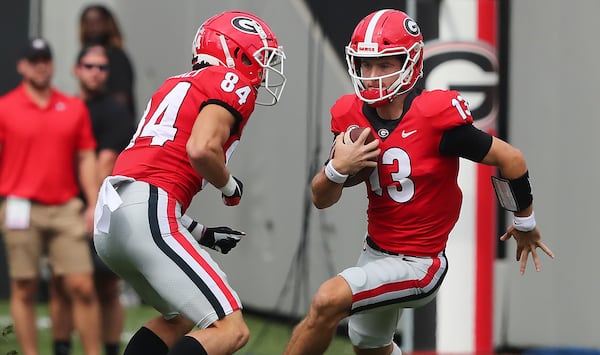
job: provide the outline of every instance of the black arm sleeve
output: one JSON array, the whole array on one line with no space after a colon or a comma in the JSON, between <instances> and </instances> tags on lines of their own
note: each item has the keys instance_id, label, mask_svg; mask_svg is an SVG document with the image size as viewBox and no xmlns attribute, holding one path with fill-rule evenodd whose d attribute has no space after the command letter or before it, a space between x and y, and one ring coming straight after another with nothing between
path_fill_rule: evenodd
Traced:
<instances>
[{"instance_id":1,"label":"black arm sleeve","mask_svg":"<svg viewBox=\"0 0 600 355\"><path fill-rule=\"evenodd\" d=\"M488 153L492 143L492 136L484 131L478 129L472 125L468 124L469 125L462 125L451 129L445 132L442 137L439 148L441 155L448 156L457 156L468 159L475 162L480 162Z\"/></svg>"}]
</instances>

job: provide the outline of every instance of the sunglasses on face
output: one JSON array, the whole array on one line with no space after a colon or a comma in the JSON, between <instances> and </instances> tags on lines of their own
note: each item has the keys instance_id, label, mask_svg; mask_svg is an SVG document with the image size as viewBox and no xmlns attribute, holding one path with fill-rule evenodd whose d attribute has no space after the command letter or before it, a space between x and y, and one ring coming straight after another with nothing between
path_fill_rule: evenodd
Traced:
<instances>
[{"instance_id":1,"label":"sunglasses on face","mask_svg":"<svg viewBox=\"0 0 600 355\"><path fill-rule=\"evenodd\" d=\"M97 65L99 64L84 63L80 63L80 65L86 69L90 70L94 68L96 68L101 71L106 71L109 69L109 65L107 64L103 64Z\"/></svg>"}]
</instances>

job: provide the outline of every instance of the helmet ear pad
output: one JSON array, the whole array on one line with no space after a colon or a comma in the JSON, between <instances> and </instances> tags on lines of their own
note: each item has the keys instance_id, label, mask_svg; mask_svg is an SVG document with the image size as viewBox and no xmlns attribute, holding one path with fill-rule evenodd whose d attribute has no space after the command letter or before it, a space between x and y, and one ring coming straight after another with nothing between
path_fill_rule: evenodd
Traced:
<instances>
[{"instance_id":1,"label":"helmet ear pad","mask_svg":"<svg viewBox=\"0 0 600 355\"><path fill-rule=\"evenodd\" d=\"M253 65L252 64L252 62L250 58L244 53L242 53L241 56L240 60L242 64L249 66ZM234 57L238 58L237 57L239 54L240 50L239 46L234 52Z\"/></svg>"},{"instance_id":2,"label":"helmet ear pad","mask_svg":"<svg viewBox=\"0 0 600 355\"><path fill-rule=\"evenodd\" d=\"M245 72L247 69L250 77L255 77L259 80L258 84L254 83L254 79L253 82L254 85L259 85L262 80L262 74L263 70L262 65L257 66L255 63L256 60L253 61L250 56L239 47L237 47L233 52L233 57L236 64L236 69L241 70L239 71Z\"/></svg>"}]
</instances>

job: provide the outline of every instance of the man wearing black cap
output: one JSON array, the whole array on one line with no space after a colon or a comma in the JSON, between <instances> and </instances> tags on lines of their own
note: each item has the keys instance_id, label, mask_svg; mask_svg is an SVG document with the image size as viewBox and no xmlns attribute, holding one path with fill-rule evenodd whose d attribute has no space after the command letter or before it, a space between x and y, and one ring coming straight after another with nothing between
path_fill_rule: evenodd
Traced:
<instances>
[{"instance_id":1,"label":"man wearing black cap","mask_svg":"<svg viewBox=\"0 0 600 355\"><path fill-rule=\"evenodd\" d=\"M40 38L34 38L27 43L23 50L21 58L25 58L28 60L33 62L38 61L43 61L50 62L52 59L52 54L50 48L48 44L44 39Z\"/></svg>"},{"instance_id":2,"label":"man wearing black cap","mask_svg":"<svg viewBox=\"0 0 600 355\"><path fill-rule=\"evenodd\" d=\"M10 92L0 98L0 196L4 197L0 205L0 226L6 246L11 286L11 312L22 355L38 355L35 319L35 298L39 281L39 265L41 256L46 253L54 275L58 276L63 290L71 301L75 324L86 355L100 355L99 309L92 276L92 266L87 236L93 227L93 211L99 186L95 155L96 142L92 133L90 116L83 101L60 92L51 86L53 70L52 53L45 39L35 38L27 43L17 63L17 70L23 77L22 83ZM79 196L80 192L91 202L85 210Z\"/></svg>"},{"instance_id":3,"label":"man wearing black cap","mask_svg":"<svg viewBox=\"0 0 600 355\"><path fill-rule=\"evenodd\" d=\"M97 142L97 152L98 172L101 180L112 173L113 167L118 155L128 144L135 130L135 120L127 108L107 91L107 81L110 73L109 66L109 58L105 47L98 45L89 45L82 48L77 56L73 71L79 83L79 97L85 101L91 115L93 132ZM101 310L101 332L104 345L104 355L118 355L125 318L123 305L120 300L121 280L102 262L92 248L95 283ZM55 287L55 283L51 281L51 288L49 306L51 319L53 326L54 355L70 355L72 329L71 314L67 297Z\"/></svg>"}]
</instances>

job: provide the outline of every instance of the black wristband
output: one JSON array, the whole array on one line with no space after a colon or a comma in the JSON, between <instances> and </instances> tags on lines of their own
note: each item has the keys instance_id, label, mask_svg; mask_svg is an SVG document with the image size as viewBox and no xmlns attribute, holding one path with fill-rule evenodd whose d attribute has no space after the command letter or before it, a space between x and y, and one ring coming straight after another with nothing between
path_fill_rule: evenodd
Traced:
<instances>
[{"instance_id":1,"label":"black wristband","mask_svg":"<svg viewBox=\"0 0 600 355\"><path fill-rule=\"evenodd\" d=\"M515 212L519 212L529 207L532 203L533 199L528 171L526 171L521 177L514 179L508 179L492 176L492 183L501 207L509 211Z\"/></svg>"},{"instance_id":2,"label":"black wristband","mask_svg":"<svg viewBox=\"0 0 600 355\"><path fill-rule=\"evenodd\" d=\"M190 233L195 229L198 224L198 222L194 221L192 221L192 222L187 229Z\"/></svg>"},{"instance_id":3,"label":"black wristband","mask_svg":"<svg viewBox=\"0 0 600 355\"><path fill-rule=\"evenodd\" d=\"M509 180L512 189L517 203L517 207L518 211L522 211L531 205L533 201L532 191L528 171L526 171L522 176L516 179Z\"/></svg>"}]
</instances>

